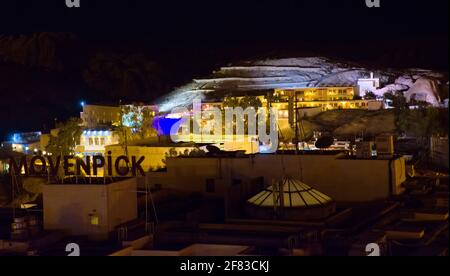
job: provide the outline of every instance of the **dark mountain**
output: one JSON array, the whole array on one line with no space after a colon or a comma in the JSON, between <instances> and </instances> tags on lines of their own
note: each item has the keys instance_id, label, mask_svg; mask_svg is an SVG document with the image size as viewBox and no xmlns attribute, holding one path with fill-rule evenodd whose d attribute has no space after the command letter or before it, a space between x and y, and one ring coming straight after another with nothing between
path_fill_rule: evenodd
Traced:
<instances>
[{"instance_id":1,"label":"dark mountain","mask_svg":"<svg viewBox=\"0 0 450 276\"><path fill-rule=\"evenodd\" d=\"M324 56L367 64L366 68L400 67L418 67L448 71L448 37L440 35L401 37L390 37L384 40L377 38L366 40L348 40L325 36L321 38L297 40L287 36L283 38L266 40L257 37L252 41L244 40L220 39L220 33L216 33L213 39L204 39L190 34L190 39L175 39L161 40L145 32L123 33L125 32L109 33L86 32L80 33L58 33L38 32L36 33L14 33L0 36L0 115L3 120L0 126L0 140L13 131L25 131L52 128L55 118L62 120L70 116L77 116L80 109L79 102L83 100L89 103L100 102L137 101L150 102L197 77L208 76L214 69L245 60L256 60L270 58L313 56Z\"/></svg>"}]
</instances>

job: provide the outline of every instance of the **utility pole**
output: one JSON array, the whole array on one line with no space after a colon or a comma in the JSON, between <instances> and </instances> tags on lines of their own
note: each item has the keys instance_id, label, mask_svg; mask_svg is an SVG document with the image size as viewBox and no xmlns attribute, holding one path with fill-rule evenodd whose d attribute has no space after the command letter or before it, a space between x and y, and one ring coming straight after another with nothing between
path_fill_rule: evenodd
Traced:
<instances>
[{"instance_id":1,"label":"utility pole","mask_svg":"<svg viewBox=\"0 0 450 276\"><path fill-rule=\"evenodd\" d=\"M299 120L298 115L298 93L296 90L295 95L294 101L295 123L295 144L296 154L300 153L299 152L299 137L298 118Z\"/></svg>"}]
</instances>

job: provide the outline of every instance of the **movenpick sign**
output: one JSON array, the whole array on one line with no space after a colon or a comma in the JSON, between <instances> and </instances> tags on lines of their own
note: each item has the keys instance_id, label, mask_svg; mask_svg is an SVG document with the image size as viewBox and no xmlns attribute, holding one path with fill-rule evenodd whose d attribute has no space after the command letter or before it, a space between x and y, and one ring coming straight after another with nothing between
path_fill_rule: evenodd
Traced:
<instances>
[{"instance_id":1,"label":"movenpick sign","mask_svg":"<svg viewBox=\"0 0 450 276\"><path fill-rule=\"evenodd\" d=\"M92 176L97 176L99 172L99 169L103 169L103 176L130 176L128 175L136 176L139 174L145 177L145 172L141 165L145 158L144 155L138 158L134 156L129 157L125 156L120 156L113 160L112 155L107 155L106 157L99 155L92 157L92 163L91 160L91 156L86 156L84 159L73 156L46 156L36 155L31 158L29 164L25 155L17 162L16 158L10 157L10 174L14 173L17 174L23 173L27 176L42 176L47 175L56 176L61 166L62 166L65 176L81 176L85 175ZM126 164L126 166L121 165Z\"/></svg>"}]
</instances>

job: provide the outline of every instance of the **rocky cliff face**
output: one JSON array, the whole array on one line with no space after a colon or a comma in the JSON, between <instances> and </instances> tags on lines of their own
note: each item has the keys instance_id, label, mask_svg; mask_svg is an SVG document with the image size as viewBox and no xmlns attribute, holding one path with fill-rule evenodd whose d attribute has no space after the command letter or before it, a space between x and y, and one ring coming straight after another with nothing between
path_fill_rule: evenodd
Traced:
<instances>
[{"instance_id":1,"label":"rocky cliff face","mask_svg":"<svg viewBox=\"0 0 450 276\"><path fill-rule=\"evenodd\" d=\"M145 101L149 96L150 92L157 92L161 91L161 74L159 65L149 60L143 55L136 54L134 55L121 55L108 53L110 54L98 54L90 60L86 68L83 72L83 80L91 87L102 94L105 99L113 95L114 99L130 99L138 101Z\"/></svg>"},{"instance_id":2,"label":"rocky cliff face","mask_svg":"<svg viewBox=\"0 0 450 276\"><path fill-rule=\"evenodd\" d=\"M367 78L372 71L380 79L382 86L375 94L382 96L384 93L402 91L408 99L419 96L433 105L438 105L442 98L449 96L442 95L441 86L448 86L448 77L444 74L427 70L413 69L407 70L369 69L353 64L335 61L325 58L315 57L297 58L274 59L251 61L244 61L238 64L220 68L212 73L208 78L200 79L195 79L190 83L177 89L159 100L162 111L169 111L175 107L191 105L194 99L210 99L219 98L226 94L247 94L258 93L276 88L335 86L356 86L358 78Z\"/></svg>"},{"instance_id":3,"label":"rocky cliff face","mask_svg":"<svg viewBox=\"0 0 450 276\"><path fill-rule=\"evenodd\" d=\"M22 65L29 67L55 71L61 71L64 67L63 58L64 60L64 51L72 45L76 40L76 36L69 33L36 33L29 35L7 36L0 35L0 61Z\"/></svg>"}]
</instances>

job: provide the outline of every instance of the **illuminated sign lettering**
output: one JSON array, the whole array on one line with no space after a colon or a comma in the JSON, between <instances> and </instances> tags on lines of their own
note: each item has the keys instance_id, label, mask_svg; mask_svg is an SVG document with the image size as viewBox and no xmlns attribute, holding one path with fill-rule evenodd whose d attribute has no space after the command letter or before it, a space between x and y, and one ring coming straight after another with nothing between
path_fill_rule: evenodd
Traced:
<instances>
[{"instance_id":1,"label":"illuminated sign lettering","mask_svg":"<svg viewBox=\"0 0 450 276\"><path fill-rule=\"evenodd\" d=\"M73 156L49 156L45 157L37 155L32 157L29 164L25 155L19 161L12 157L9 158L10 174L20 174L21 172L26 176L40 176L47 175L56 176L61 166L66 176L97 176L99 173L99 169L103 169L103 176L130 176L128 175L136 176L139 174L145 177L145 172L141 165L145 158L144 156L139 157L133 156L130 158L126 156L118 156L114 161L110 153L105 157L100 155L91 157L86 155L85 159Z\"/></svg>"}]
</instances>

